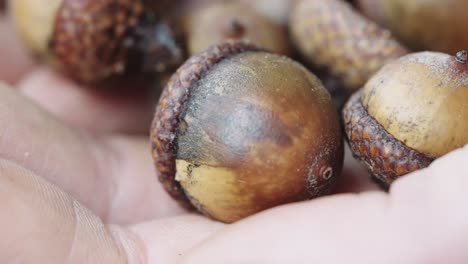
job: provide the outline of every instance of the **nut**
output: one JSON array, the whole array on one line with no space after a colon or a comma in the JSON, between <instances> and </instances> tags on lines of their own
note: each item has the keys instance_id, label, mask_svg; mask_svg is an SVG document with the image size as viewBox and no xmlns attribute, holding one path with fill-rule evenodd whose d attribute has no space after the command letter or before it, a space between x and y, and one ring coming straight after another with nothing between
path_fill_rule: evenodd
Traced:
<instances>
[{"instance_id":1,"label":"nut","mask_svg":"<svg viewBox=\"0 0 468 264\"><path fill-rule=\"evenodd\" d=\"M188 47L190 54L196 54L210 46L221 42L227 39L244 40L248 40L259 46L270 50L274 52L287 55L289 52L288 36L285 28L264 16L256 12L252 7L247 4L234 2L230 3L225 3L213 4L199 10L193 14L189 20L188 37Z\"/></svg>"},{"instance_id":2,"label":"nut","mask_svg":"<svg viewBox=\"0 0 468 264\"><path fill-rule=\"evenodd\" d=\"M317 78L300 65L288 58L265 51L245 42L231 42L213 46L188 60L173 76L162 94L155 116L152 129L153 155L160 180L167 191L175 198L188 207L193 206L206 215L224 222L233 222L262 210L281 204L308 199L329 193L341 171L343 159L343 147L339 122L328 93Z\"/></svg>"},{"instance_id":3,"label":"nut","mask_svg":"<svg viewBox=\"0 0 468 264\"><path fill-rule=\"evenodd\" d=\"M468 47L468 35L464 33L468 28L468 18L465 11L468 10L468 1L464 0L448 0L444 1L434 0L358 0L361 11L375 21L389 29L404 43L410 47L417 50L426 50L439 51L453 54L462 49Z\"/></svg>"},{"instance_id":4,"label":"nut","mask_svg":"<svg viewBox=\"0 0 468 264\"><path fill-rule=\"evenodd\" d=\"M168 23L158 19L159 15L145 6L142 0L129 1L109 0L86 0L82 1L66 0L50 0L45 6L43 1L35 0L16 0L10 2L13 18L25 43L37 57L44 60L76 80L83 82L95 82L118 76L136 72L162 72L172 67L177 67L182 61L183 55L175 39L174 33Z\"/></svg>"},{"instance_id":5,"label":"nut","mask_svg":"<svg viewBox=\"0 0 468 264\"><path fill-rule=\"evenodd\" d=\"M395 179L408 173L426 167L435 159L468 143L468 123L466 117L468 113L468 66L466 62L466 52L459 52L455 58L446 54L433 52L423 52L408 55L383 67L375 76L371 78L362 90L355 93L346 105L343 111L346 132L353 154L364 163L372 174L387 185L391 184Z\"/></svg>"},{"instance_id":6,"label":"nut","mask_svg":"<svg viewBox=\"0 0 468 264\"><path fill-rule=\"evenodd\" d=\"M350 4L340 0L299 0L291 13L290 30L294 43L305 58L313 66L327 69L331 75L339 79L346 88L353 91L363 86L368 79L384 65L389 62L409 52L391 36L390 32L381 28L355 11Z\"/></svg>"}]
</instances>

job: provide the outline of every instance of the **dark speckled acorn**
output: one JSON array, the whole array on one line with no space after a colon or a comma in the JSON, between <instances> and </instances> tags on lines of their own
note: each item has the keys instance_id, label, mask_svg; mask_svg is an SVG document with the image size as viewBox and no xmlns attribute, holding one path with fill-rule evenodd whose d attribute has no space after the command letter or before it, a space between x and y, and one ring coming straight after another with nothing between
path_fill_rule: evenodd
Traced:
<instances>
[{"instance_id":1,"label":"dark speckled acorn","mask_svg":"<svg viewBox=\"0 0 468 264\"><path fill-rule=\"evenodd\" d=\"M345 124L345 130L353 153L369 170L375 177L387 186L391 184L394 180L406 174L426 167L435 159L463 146L468 143L468 76L467 53L463 51L454 56L433 52L414 53L403 57L385 66L369 80L362 90L354 94L343 109L343 117Z\"/></svg>"},{"instance_id":2,"label":"dark speckled acorn","mask_svg":"<svg viewBox=\"0 0 468 264\"><path fill-rule=\"evenodd\" d=\"M154 1L159 3L147 5L145 0L53 0L45 2L41 0L16 0L10 2L11 11L18 30L25 43L35 55L76 80L82 82L95 82L130 73L141 72L146 73L163 72L171 68L177 68L183 60L183 54L177 43L175 34L170 25L161 19L157 11L167 1Z\"/></svg>"},{"instance_id":3,"label":"dark speckled acorn","mask_svg":"<svg viewBox=\"0 0 468 264\"><path fill-rule=\"evenodd\" d=\"M152 130L153 155L160 180L169 193L187 207L194 207L204 214L218 220L230 223L265 209L286 203L310 199L330 192L342 168L343 156L343 145L338 117L329 94L316 77L299 64L288 58L265 51L245 42L225 42L211 47L188 60L172 77L162 94L154 119Z\"/></svg>"}]
</instances>

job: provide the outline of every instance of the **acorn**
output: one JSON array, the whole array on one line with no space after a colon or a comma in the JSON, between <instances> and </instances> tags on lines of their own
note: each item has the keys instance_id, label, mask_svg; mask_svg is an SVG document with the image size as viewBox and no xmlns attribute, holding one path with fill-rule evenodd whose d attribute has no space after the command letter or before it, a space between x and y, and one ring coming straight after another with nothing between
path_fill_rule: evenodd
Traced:
<instances>
[{"instance_id":1,"label":"acorn","mask_svg":"<svg viewBox=\"0 0 468 264\"><path fill-rule=\"evenodd\" d=\"M285 26L288 22L288 18L291 6L293 1L289 0L258 0L254 1L248 0L240 0L240 2L249 4L258 12L263 15L267 17L278 24Z\"/></svg>"},{"instance_id":2,"label":"acorn","mask_svg":"<svg viewBox=\"0 0 468 264\"><path fill-rule=\"evenodd\" d=\"M468 1L464 0L447 0L443 1L435 0L359 0L358 4L363 13L375 21L392 31L405 44L415 50L427 50L438 51L453 54L462 49L468 46L468 35L462 33L468 31L468 18L465 11L468 10Z\"/></svg>"},{"instance_id":3,"label":"acorn","mask_svg":"<svg viewBox=\"0 0 468 264\"><path fill-rule=\"evenodd\" d=\"M391 33L361 15L348 3L342 0L298 0L292 10L290 17L290 30L294 44L305 59L311 66L324 69L332 76L338 79L347 90L354 91L362 87L368 79L380 69L383 65L408 53L407 49L392 37Z\"/></svg>"},{"instance_id":4,"label":"acorn","mask_svg":"<svg viewBox=\"0 0 468 264\"><path fill-rule=\"evenodd\" d=\"M385 66L369 80L363 88L352 96L343 109L343 116L346 134L353 154L367 167L371 174L387 186L399 177L409 173L426 167L434 160L468 143L468 73L467 54L464 50L453 56L436 52L424 52L407 55Z\"/></svg>"},{"instance_id":5,"label":"acorn","mask_svg":"<svg viewBox=\"0 0 468 264\"><path fill-rule=\"evenodd\" d=\"M243 41L228 41L211 47L190 59L174 74L163 92L156 111L151 134L154 158L159 178L167 192L187 207L194 207L207 216L224 222L231 223L265 209L282 204L310 199L330 192L341 170L343 161L343 144L338 116L333 107L330 96L317 78L302 66L289 58L269 52Z\"/></svg>"},{"instance_id":6,"label":"acorn","mask_svg":"<svg viewBox=\"0 0 468 264\"><path fill-rule=\"evenodd\" d=\"M289 48L288 35L284 27L259 13L248 4L236 2L222 3L209 5L195 12L191 16L188 22L188 37L187 35L188 49L190 54L196 54L210 46L228 39L241 40L248 40L253 43L277 53L285 55L289 54Z\"/></svg>"},{"instance_id":7,"label":"acorn","mask_svg":"<svg viewBox=\"0 0 468 264\"><path fill-rule=\"evenodd\" d=\"M136 73L146 73L151 74L163 72L177 68L183 61L183 51L178 42L178 36L171 23L164 19L161 14L167 1L152 1L137 0L131 1L109 0L52 0L47 2L36 0L17 0L9 2L13 19L20 34L26 45L32 52L36 56L79 82L91 83Z\"/></svg>"}]
</instances>

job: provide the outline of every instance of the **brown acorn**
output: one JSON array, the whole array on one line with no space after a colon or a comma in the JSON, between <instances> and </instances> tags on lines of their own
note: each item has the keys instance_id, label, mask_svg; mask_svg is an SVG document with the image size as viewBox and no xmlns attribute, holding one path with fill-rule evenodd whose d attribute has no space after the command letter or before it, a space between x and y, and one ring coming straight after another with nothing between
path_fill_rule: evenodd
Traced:
<instances>
[{"instance_id":1,"label":"brown acorn","mask_svg":"<svg viewBox=\"0 0 468 264\"><path fill-rule=\"evenodd\" d=\"M254 8L258 12L263 15L267 17L278 24L286 26L288 22L288 18L291 6L293 1L291 0L254 0L256 1L248 0L240 0L240 2L248 4Z\"/></svg>"},{"instance_id":2,"label":"brown acorn","mask_svg":"<svg viewBox=\"0 0 468 264\"><path fill-rule=\"evenodd\" d=\"M166 1L153 2L141 0L128 1L112 0L53 0L45 2L38 0L16 0L10 2L13 19L21 36L26 44L36 56L78 81L83 82L95 82L130 73L147 73L162 72L179 66L183 59L183 53L177 42L175 34L169 23L162 19L160 13L152 8L161 8ZM154 3L150 5L145 3Z\"/></svg>"},{"instance_id":3,"label":"brown acorn","mask_svg":"<svg viewBox=\"0 0 468 264\"><path fill-rule=\"evenodd\" d=\"M443 52L454 54L458 51L468 46L468 35L462 32L468 31L468 16L466 16L466 10L468 10L468 1L464 0L413 0L409 1L405 0L359 0L358 4L363 13L385 27L389 29L404 43L413 49L418 50L430 50Z\"/></svg>"},{"instance_id":4,"label":"brown acorn","mask_svg":"<svg viewBox=\"0 0 468 264\"><path fill-rule=\"evenodd\" d=\"M318 79L301 65L286 57L265 51L245 42L227 42L215 45L188 60L172 77L161 97L155 116L152 129L153 155L160 180L168 193L187 207L194 207L204 214L218 220L231 223L265 209L282 204L309 199L329 193L341 171L343 159L343 146L338 116L332 105L330 96Z\"/></svg>"},{"instance_id":5,"label":"brown acorn","mask_svg":"<svg viewBox=\"0 0 468 264\"><path fill-rule=\"evenodd\" d=\"M363 86L367 80L385 64L408 53L408 50L393 38L389 31L381 28L355 11L350 4L342 0L298 0L293 8L290 18L290 30L294 43L300 52L312 66L326 69L331 75L337 78L343 83L344 87L352 91L356 90Z\"/></svg>"},{"instance_id":6,"label":"brown acorn","mask_svg":"<svg viewBox=\"0 0 468 264\"><path fill-rule=\"evenodd\" d=\"M236 2L222 3L209 5L195 12L188 21L188 37L187 35L188 49L190 54L196 54L214 44L219 43L227 39L242 40L248 40L253 43L277 53L287 55L289 51L288 35L285 28L257 12L249 5Z\"/></svg>"},{"instance_id":7,"label":"brown acorn","mask_svg":"<svg viewBox=\"0 0 468 264\"><path fill-rule=\"evenodd\" d=\"M345 106L343 113L346 134L352 151L357 158L362 161L372 174L388 186L397 178L411 172L426 167L435 159L468 143L468 74L467 55L464 51L459 53L454 57L443 53L429 52L416 53L408 55L386 65L374 76L367 83L362 90L355 93Z\"/></svg>"}]
</instances>

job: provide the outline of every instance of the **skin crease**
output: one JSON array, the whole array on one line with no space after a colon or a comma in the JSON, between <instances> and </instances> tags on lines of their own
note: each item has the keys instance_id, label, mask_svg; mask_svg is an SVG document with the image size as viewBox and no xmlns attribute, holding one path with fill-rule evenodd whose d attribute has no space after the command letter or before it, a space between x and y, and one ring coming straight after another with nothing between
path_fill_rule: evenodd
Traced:
<instances>
[{"instance_id":1,"label":"skin crease","mask_svg":"<svg viewBox=\"0 0 468 264\"><path fill-rule=\"evenodd\" d=\"M0 234L0 263L35 263L39 258L45 263L240 263L290 263L429 263L466 263L468 258L465 246L468 242L467 177L468 167L465 161L468 156L468 148L451 153L437 161L429 168L397 181L389 195L379 192L335 195L313 201L275 208L230 226L226 226L203 217L182 211L166 197L157 183L149 156L149 143L147 137L128 133L113 137L109 132L105 111L101 116L97 102L95 106L95 126L102 126L100 134L82 127L65 114L74 112L62 105L63 114L59 118L40 110L38 104L47 109L61 100L63 95L49 92L59 88L51 88L60 77L48 72L49 79L35 80L38 89L50 94L50 98L29 96L19 89L0 87L0 119L3 125L0 131ZM343 192L361 192L369 189L369 179L348 155L342 183L354 188L339 188ZM103 163L90 150L76 151L82 145L76 131L95 143L95 153L103 153L121 158L113 162ZM0 79L7 79L7 73L22 68L22 61L11 58L16 64L0 67ZM105 166L105 174L95 174L89 170L93 163ZM4 34L1 41L11 41L12 35ZM28 75L21 75L22 81L27 81ZM8 53L1 46L0 54ZM65 87L67 83L56 82ZM65 146L61 152L58 146ZM72 91L74 87L64 88ZM82 89L78 93L87 93Z\"/></svg>"}]
</instances>

